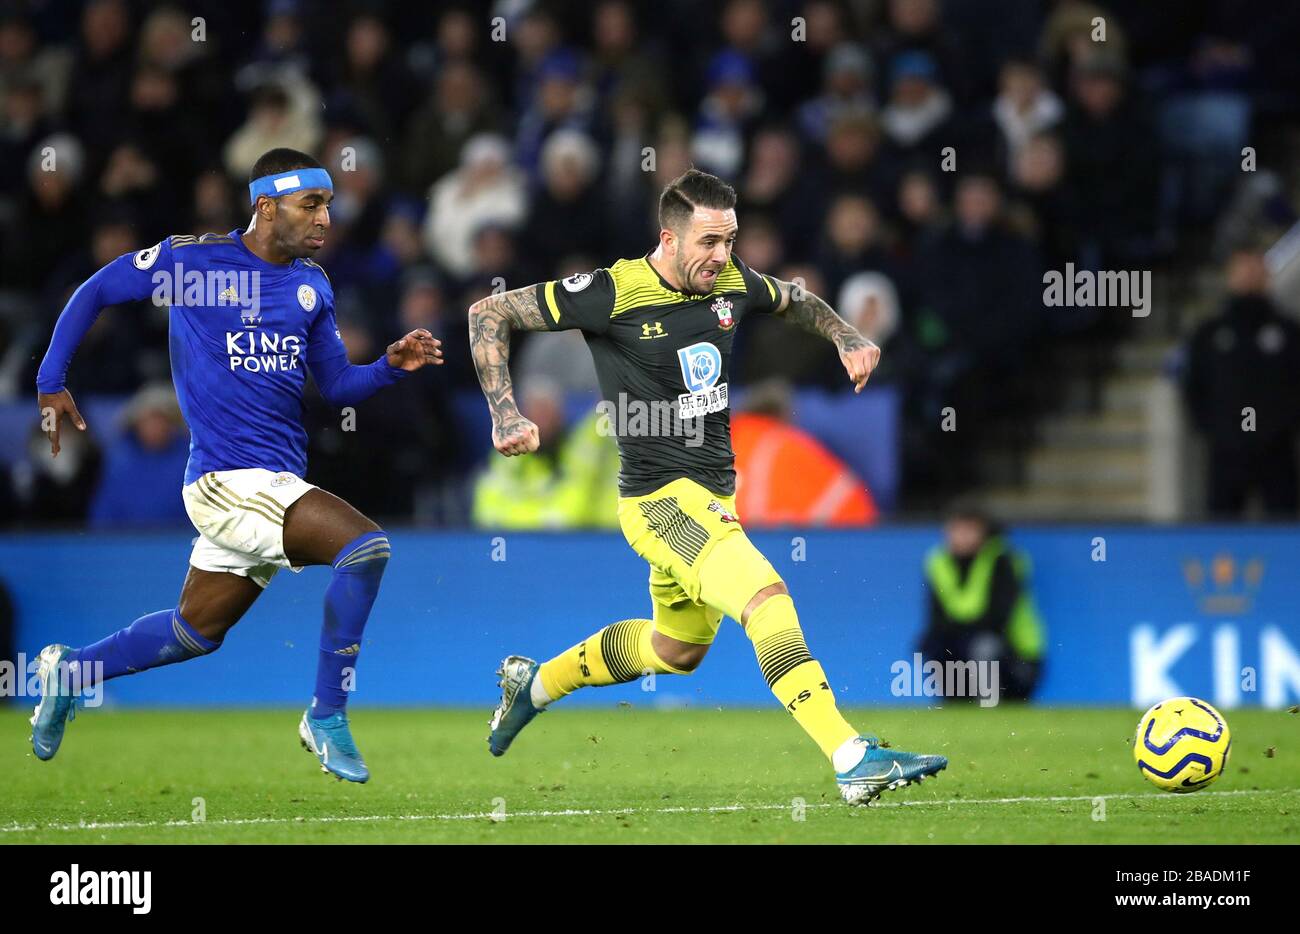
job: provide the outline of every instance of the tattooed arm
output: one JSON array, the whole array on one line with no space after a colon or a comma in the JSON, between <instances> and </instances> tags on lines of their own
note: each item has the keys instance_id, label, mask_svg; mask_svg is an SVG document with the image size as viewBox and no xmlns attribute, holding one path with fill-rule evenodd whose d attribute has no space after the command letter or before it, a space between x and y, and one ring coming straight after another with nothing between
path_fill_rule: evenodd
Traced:
<instances>
[{"instance_id":1,"label":"tattooed arm","mask_svg":"<svg viewBox=\"0 0 1300 934\"><path fill-rule=\"evenodd\" d=\"M825 337L835 345L848 375L858 393L864 387L871 373L878 364L881 352L879 347L863 336L852 326L837 314L825 301L795 283L778 280L782 297L775 313L805 331Z\"/></svg>"},{"instance_id":2,"label":"tattooed arm","mask_svg":"<svg viewBox=\"0 0 1300 934\"><path fill-rule=\"evenodd\" d=\"M468 313L470 349L479 380L488 403L492 418L494 447L505 456L535 452L539 445L538 427L520 414L516 404L509 370L510 336L513 330L537 331L547 329L536 299L535 285L490 296L472 304Z\"/></svg>"}]
</instances>

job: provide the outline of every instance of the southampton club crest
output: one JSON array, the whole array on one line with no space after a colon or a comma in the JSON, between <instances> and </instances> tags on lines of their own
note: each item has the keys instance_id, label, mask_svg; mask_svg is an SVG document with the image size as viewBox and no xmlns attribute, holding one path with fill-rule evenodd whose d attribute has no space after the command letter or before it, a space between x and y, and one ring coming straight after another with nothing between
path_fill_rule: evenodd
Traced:
<instances>
[{"instance_id":1,"label":"southampton club crest","mask_svg":"<svg viewBox=\"0 0 1300 934\"><path fill-rule=\"evenodd\" d=\"M724 330L730 330L734 324L734 320L732 312L733 306L731 301L724 297L720 297L710 306L718 318L720 328Z\"/></svg>"},{"instance_id":2,"label":"southampton club crest","mask_svg":"<svg viewBox=\"0 0 1300 934\"><path fill-rule=\"evenodd\" d=\"M719 502L715 499L711 499L708 504L708 510L718 514L722 522L727 523L739 523L738 517L737 517Z\"/></svg>"}]
</instances>

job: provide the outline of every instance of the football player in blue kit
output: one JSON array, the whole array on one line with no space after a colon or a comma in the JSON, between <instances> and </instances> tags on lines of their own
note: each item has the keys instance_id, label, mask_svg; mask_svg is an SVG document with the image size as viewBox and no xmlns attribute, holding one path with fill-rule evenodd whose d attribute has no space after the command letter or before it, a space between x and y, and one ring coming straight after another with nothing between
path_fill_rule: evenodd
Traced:
<instances>
[{"instance_id":1,"label":"football player in blue kit","mask_svg":"<svg viewBox=\"0 0 1300 934\"><path fill-rule=\"evenodd\" d=\"M346 502L305 481L307 436L302 424L302 397L307 367L330 406L349 407L425 365L443 363L439 342L423 329L406 334L369 365L351 365L337 328L332 287L322 268L310 259L324 244L330 224L331 178L309 154L276 148L257 160L250 177L251 222L227 234L169 237L153 247L115 259L79 287L60 316L37 378L38 402L55 457L59 452L60 421L66 416L82 432L86 425L64 383L75 349L104 307L147 299L168 305L172 374L178 400L191 434L191 448L181 496L198 536L176 606L150 613L96 643L79 648L56 644L43 649L37 669L42 694L31 721L33 750L42 761L54 757L74 711L78 687L214 653L279 569L329 564L333 573L326 591L315 694L299 725L300 740L326 771L349 781L366 782L370 774L351 736L345 708L364 629L391 551L385 531Z\"/></svg>"}]
</instances>

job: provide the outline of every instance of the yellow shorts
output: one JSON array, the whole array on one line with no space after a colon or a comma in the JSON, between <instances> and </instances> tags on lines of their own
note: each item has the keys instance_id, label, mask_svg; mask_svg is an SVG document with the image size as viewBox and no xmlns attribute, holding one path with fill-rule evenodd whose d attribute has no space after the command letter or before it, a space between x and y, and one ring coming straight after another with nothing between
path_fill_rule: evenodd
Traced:
<instances>
[{"instance_id":1,"label":"yellow shorts","mask_svg":"<svg viewBox=\"0 0 1300 934\"><path fill-rule=\"evenodd\" d=\"M623 534L633 550L650 564L649 584L655 630L672 639L693 644L711 644L724 614L739 621L746 605L760 589L783 581L773 567L748 539L735 513L734 496L718 496L689 478L679 478L648 495L618 498L618 517Z\"/></svg>"}]
</instances>

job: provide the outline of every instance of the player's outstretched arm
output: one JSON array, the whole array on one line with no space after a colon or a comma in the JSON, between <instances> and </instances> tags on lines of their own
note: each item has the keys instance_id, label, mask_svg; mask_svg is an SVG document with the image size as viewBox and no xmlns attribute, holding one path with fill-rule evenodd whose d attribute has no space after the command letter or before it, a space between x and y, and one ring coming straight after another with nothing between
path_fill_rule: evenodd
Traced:
<instances>
[{"instance_id":1,"label":"player's outstretched arm","mask_svg":"<svg viewBox=\"0 0 1300 934\"><path fill-rule=\"evenodd\" d=\"M385 354L369 364L359 365L349 363L346 347L339 335L332 309L328 309L313 324L309 336L307 362L323 399L333 408L359 404L384 387L395 383L411 372L427 365L440 365L443 361L439 342L425 328L412 331L386 348Z\"/></svg>"},{"instance_id":2,"label":"player's outstretched arm","mask_svg":"<svg viewBox=\"0 0 1300 934\"><path fill-rule=\"evenodd\" d=\"M489 406L493 424L493 443L497 451L507 456L530 453L537 450L540 441L537 426L520 413L515 402L512 383L509 371L510 335L513 330L537 331L546 329L542 311L538 304L535 285L483 298L471 306L468 315L470 348L478 378Z\"/></svg>"},{"instance_id":3,"label":"player's outstretched arm","mask_svg":"<svg viewBox=\"0 0 1300 934\"><path fill-rule=\"evenodd\" d=\"M67 371L78 346L105 307L150 298L156 287L151 270L156 264L160 270L170 266L170 240L164 240L152 248L120 256L103 267L83 283L70 298L56 323L51 341L37 373L38 406L42 422L42 429L50 440L52 457L60 452L60 425L65 414L80 431L86 431L86 425L65 385Z\"/></svg>"},{"instance_id":4,"label":"player's outstretched arm","mask_svg":"<svg viewBox=\"0 0 1300 934\"><path fill-rule=\"evenodd\" d=\"M807 332L823 336L836 346L845 369L857 392L861 391L879 361L881 350L836 313L824 300L795 283L778 280L781 292L781 300L775 313Z\"/></svg>"}]
</instances>

